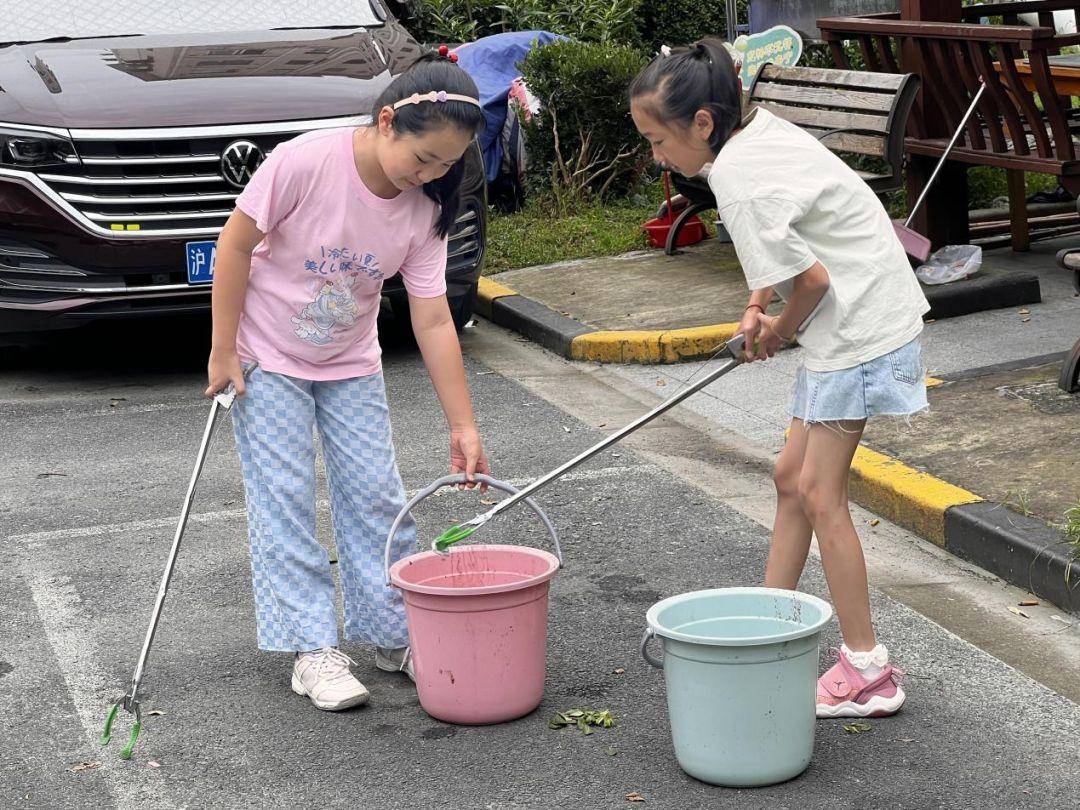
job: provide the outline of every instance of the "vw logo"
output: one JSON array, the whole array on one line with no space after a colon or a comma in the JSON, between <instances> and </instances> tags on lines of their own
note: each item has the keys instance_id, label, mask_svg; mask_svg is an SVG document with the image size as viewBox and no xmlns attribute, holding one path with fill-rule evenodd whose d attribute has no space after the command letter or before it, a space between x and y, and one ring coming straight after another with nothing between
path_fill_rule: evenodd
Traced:
<instances>
[{"instance_id":1,"label":"vw logo","mask_svg":"<svg viewBox=\"0 0 1080 810\"><path fill-rule=\"evenodd\" d=\"M244 140L239 140L228 145L222 153L221 162L221 170L226 181L231 185L237 188L244 188L264 158L262 150L254 143Z\"/></svg>"}]
</instances>

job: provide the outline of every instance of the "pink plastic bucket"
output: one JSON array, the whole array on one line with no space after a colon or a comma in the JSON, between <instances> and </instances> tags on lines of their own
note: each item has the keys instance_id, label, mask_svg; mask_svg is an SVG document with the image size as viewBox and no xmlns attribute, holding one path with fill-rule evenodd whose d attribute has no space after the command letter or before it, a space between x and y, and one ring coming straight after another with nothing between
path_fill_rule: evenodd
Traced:
<instances>
[{"instance_id":1,"label":"pink plastic bucket","mask_svg":"<svg viewBox=\"0 0 1080 810\"><path fill-rule=\"evenodd\" d=\"M403 591L418 695L422 708L436 719L458 724L477 725L506 722L534 711L542 699L545 678L549 584L561 565L559 556L529 547L478 545L453 547L446 555L427 550L400 560L388 569L391 582ZM402 519L420 499L439 487L457 483L462 479L456 475L437 482L407 504L391 532L387 547ZM549 528L558 551L557 537L549 521L532 502L527 500ZM502 482L487 479L494 488L516 491Z\"/></svg>"}]
</instances>

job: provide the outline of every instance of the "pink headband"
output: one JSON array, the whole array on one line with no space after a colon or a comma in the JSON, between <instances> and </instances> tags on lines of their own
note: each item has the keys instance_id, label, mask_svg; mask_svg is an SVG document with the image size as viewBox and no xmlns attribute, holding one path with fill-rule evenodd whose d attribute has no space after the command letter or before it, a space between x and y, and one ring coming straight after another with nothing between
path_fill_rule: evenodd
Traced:
<instances>
[{"instance_id":1,"label":"pink headband","mask_svg":"<svg viewBox=\"0 0 1080 810\"><path fill-rule=\"evenodd\" d=\"M395 110L403 106L422 103L423 102L435 102L442 103L448 101L459 101L473 104L480 108L480 103L477 99L467 95L448 93L445 91L432 91L424 94L415 93L394 103L393 108Z\"/></svg>"}]
</instances>

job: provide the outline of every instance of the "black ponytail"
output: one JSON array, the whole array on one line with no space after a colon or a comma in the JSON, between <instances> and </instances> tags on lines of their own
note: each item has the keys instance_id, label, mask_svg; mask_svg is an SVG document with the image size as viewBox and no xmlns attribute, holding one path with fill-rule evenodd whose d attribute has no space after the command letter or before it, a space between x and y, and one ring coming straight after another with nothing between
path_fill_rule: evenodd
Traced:
<instances>
[{"instance_id":1,"label":"black ponytail","mask_svg":"<svg viewBox=\"0 0 1080 810\"><path fill-rule=\"evenodd\" d=\"M376 100L371 111L373 126L377 123L379 111L411 95L439 91L479 98L478 89L469 75L450 59L433 51L422 55L388 85ZM419 134L450 124L476 136L483 130L485 121L481 107L467 102L449 100L444 102L428 102L404 105L396 110L392 126L396 134ZM464 155L441 177L422 186L424 194L438 204L440 209L434 228L436 234L441 238L446 238L455 223L460 202L459 191L464 172Z\"/></svg>"},{"instance_id":2,"label":"black ponytail","mask_svg":"<svg viewBox=\"0 0 1080 810\"><path fill-rule=\"evenodd\" d=\"M644 104L649 113L660 121L674 121L688 128L699 110L706 110L713 119L713 130L709 140L710 147L718 153L742 120L742 96L738 72L730 55L722 42L714 38L706 38L687 48L672 49L670 55L658 55L632 81L629 91L630 100Z\"/></svg>"}]
</instances>

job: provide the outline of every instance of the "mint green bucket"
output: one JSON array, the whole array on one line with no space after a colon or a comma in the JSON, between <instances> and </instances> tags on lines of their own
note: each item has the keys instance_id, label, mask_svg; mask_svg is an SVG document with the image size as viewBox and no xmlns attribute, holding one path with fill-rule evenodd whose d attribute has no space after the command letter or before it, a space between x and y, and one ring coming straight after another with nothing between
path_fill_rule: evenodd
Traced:
<instances>
[{"instance_id":1,"label":"mint green bucket","mask_svg":"<svg viewBox=\"0 0 1080 810\"><path fill-rule=\"evenodd\" d=\"M657 602L646 612L647 628L640 647L646 662L664 670L673 743L679 764L689 775L708 783L736 787L770 785L790 779L805 771L813 754L820 633L834 614L830 605L821 599L801 592L755 587L713 589L682 594ZM661 638L664 654L661 662L647 648L653 636Z\"/></svg>"}]
</instances>

